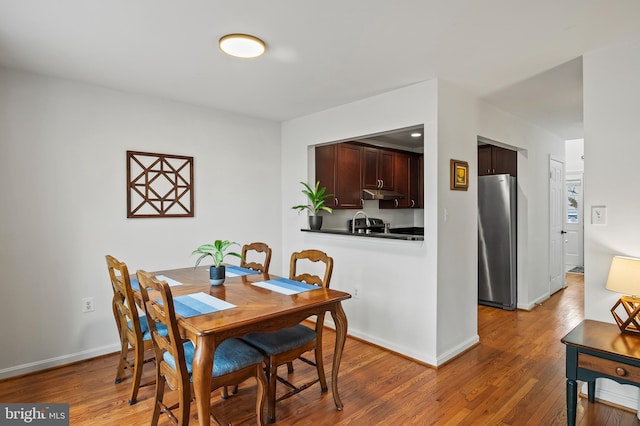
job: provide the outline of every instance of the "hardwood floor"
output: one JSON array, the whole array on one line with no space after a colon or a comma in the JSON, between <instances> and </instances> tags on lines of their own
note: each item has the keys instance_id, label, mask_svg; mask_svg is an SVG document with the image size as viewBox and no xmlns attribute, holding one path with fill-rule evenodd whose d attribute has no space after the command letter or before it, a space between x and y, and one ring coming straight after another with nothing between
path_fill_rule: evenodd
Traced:
<instances>
[{"instance_id":1,"label":"hardwood floor","mask_svg":"<svg viewBox=\"0 0 640 426\"><path fill-rule=\"evenodd\" d=\"M277 425L566 425L565 396L565 347L559 340L583 318L583 290L582 275L568 274L569 287L557 293L531 312L519 311L512 312L481 306L478 311L480 344L436 370L352 338L347 340L340 372L340 394L345 407L343 411L336 411L331 393L321 394L317 386L277 404ZM121 384L114 384L117 360L115 354L30 375L0 381L0 402L70 402L71 425L148 425L152 406L154 386L141 388L136 405L129 406L127 402L131 376ZM579 398L577 423L583 425L640 425L635 414L599 403L589 404L585 398ZM252 409L254 385L249 382L241 385L239 395L221 402L216 394L212 399L215 410L227 410L229 415ZM334 332L327 330L324 343L325 366L329 380ZM304 381L315 372L303 363L297 363L292 381ZM145 366L144 380L153 377L153 363ZM195 409L193 405L190 424L197 424ZM168 424L165 418L161 418L161 424Z\"/></svg>"}]
</instances>

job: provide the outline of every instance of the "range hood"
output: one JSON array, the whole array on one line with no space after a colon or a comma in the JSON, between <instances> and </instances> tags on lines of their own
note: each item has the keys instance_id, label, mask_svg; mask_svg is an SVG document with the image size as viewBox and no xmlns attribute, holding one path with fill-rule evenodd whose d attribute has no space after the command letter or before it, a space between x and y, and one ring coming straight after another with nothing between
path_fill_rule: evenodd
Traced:
<instances>
[{"instance_id":1,"label":"range hood","mask_svg":"<svg viewBox=\"0 0 640 426\"><path fill-rule=\"evenodd\" d=\"M382 190L378 189L374 190L370 189L363 189L363 200L388 200L403 199L404 195L400 193L394 191L388 190Z\"/></svg>"}]
</instances>

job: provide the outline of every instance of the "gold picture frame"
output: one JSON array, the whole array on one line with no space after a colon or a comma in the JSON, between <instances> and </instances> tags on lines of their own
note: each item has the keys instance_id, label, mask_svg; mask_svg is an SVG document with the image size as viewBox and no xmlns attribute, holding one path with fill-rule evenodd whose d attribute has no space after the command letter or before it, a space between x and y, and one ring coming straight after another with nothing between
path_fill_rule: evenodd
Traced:
<instances>
[{"instance_id":1,"label":"gold picture frame","mask_svg":"<svg viewBox=\"0 0 640 426\"><path fill-rule=\"evenodd\" d=\"M450 159L450 190L458 190L467 191L469 182L469 167L468 162L458 160Z\"/></svg>"}]
</instances>

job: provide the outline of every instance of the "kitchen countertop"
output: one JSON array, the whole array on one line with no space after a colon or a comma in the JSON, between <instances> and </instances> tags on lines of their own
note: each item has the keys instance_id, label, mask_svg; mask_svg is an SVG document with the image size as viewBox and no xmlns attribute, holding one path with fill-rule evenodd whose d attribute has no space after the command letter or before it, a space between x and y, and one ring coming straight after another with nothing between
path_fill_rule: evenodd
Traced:
<instances>
[{"instance_id":1,"label":"kitchen countertop","mask_svg":"<svg viewBox=\"0 0 640 426\"><path fill-rule=\"evenodd\" d=\"M424 235L413 235L390 233L353 233L347 230L333 229L324 229L318 230L304 229L300 231L307 232L325 234L331 234L342 235L365 238L392 239L396 240L415 241L424 241Z\"/></svg>"}]
</instances>

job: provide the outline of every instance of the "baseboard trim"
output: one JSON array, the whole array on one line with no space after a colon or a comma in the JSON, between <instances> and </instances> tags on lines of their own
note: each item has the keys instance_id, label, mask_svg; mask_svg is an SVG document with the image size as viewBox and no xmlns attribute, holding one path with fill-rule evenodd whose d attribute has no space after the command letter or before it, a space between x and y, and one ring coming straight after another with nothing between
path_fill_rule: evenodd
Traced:
<instances>
[{"instance_id":1,"label":"baseboard trim","mask_svg":"<svg viewBox=\"0 0 640 426\"><path fill-rule=\"evenodd\" d=\"M60 356L30 363L0 369L0 379L5 379L47 369L77 362L120 351L120 344L114 344L75 353Z\"/></svg>"},{"instance_id":2,"label":"baseboard trim","mask_svg":"<svg viewBox=\"0 0 640 426\"><path fill-rule=\"evenodd\" d=\"M598 402L618 408L627 410L634 413L638 411L638 388L632 385L623 385L611 380L604 378L598 378L596 381L596 387L595 398ZM586 397L588 392L587 385L586 382L582 384L580 395Z\"/></svg>"}]
</instances>

